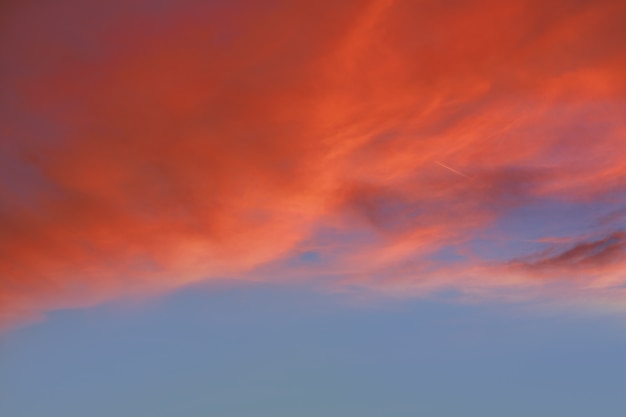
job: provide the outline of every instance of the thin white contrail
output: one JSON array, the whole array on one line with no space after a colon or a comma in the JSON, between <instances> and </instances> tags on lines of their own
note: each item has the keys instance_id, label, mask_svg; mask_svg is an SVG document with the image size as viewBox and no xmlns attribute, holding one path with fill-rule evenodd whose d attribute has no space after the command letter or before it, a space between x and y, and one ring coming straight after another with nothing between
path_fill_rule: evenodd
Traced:
<instances>
[{"instance_id":1,"label":"thin white contrail","mask_svg":"<svg viewBox=\"0 0 626 417\"><path fill-rule=\"evenodd\" d=\"M463 173L448 166L438 161L435 161L435 163L451 171L468 179L471 179L471 177Z\"/></svg>"}]
</instances>

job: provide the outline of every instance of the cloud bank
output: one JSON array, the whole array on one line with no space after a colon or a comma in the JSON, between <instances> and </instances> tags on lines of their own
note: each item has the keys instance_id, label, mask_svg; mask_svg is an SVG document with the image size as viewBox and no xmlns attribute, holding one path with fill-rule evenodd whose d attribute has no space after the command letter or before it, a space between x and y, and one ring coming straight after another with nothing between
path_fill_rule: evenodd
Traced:
<instances>
[{"instance_id":1,"label":"cloud bank","mask_svg":"<svg viewBox=\"0 0 626 417\"><path fill-rule=\"evenodd\" d=\"M121 295L158 293L198 281L216 279L317 280L337 290L365 288L397 294L425 295L452 290L472 298L574 297L621 302L625 274L626 142L626 4L622 1L465 0L438 2L400 0L296 1L90 1L35 1L4 4L0 36L0 316L5 321L34 316L51 309L91 305Z\"/></svg>"}]
</instances>

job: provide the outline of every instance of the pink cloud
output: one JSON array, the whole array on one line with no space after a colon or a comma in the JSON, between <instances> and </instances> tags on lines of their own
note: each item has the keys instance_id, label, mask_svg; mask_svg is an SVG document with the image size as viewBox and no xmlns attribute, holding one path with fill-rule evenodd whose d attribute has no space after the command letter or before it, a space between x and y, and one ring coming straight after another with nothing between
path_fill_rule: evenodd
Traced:
<instances>
[{"instance_id":1,"label":"pink cloud","mask_svg":"<svg viewBox=\"0 0 626 417\"><path fill-rule=\"evenodd\" d=\"M583 292L581 274L605 289L619 281L621 243L603 245L603 238L546 251L540 244L563 236L538 235L535 254L501 255L497 262L474 254L471 242L517 209L548 199L581 206L596 201L614 212L620 211L626 178L625 29L620 17L626 12L623 1L462 1L447 5L403 0L347 1L339 5L322 1L232 2L207 5L189 1L173 3L160 10L145 2L37 2L9 4L3 39L0 114L3 161L0 188L0 315L10 320L56 308L89 305L124 294L161 292L200 280L249 277L299 279L323 273L338 277L336 282L391 291L402 287L420 295L446 288L495 294L502 287L533 289L556 274ZM308 246L321 254L320 263L289 269L285 263ZM612 221L595 231L614 237L624 234ZM458 252L454 261L440 257L446 249Z\"/></svg>"}]
</instances>

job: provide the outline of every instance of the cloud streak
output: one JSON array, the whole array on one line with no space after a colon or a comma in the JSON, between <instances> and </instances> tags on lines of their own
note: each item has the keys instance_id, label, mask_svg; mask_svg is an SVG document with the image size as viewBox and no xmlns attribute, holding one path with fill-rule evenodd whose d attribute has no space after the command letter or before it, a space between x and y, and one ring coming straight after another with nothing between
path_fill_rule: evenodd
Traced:
<instances>
[{"instance_id":1,"label":"cloud streak","mask_svg":"<svg viewBox=\"0 0 626 417\"><path fill-rule=\"evenodd\" d=\"M557 276L570 287L563 295L593 287L608 289L622 281L623 231L616 213L623 211L626 149L626 32L620 18L626 11L621 1L513 1L472 0L438 3L401 0L344 1L339 5L321 1L146 2L89 2L36 0L23 4L9 3L1 34L0 115L0 314L7 322L58 308L89 305L121 295L160 292L201 280L250 278L291 280L330 276L334 288L373 287L385 291L424 295L449 288L497 297L502 286L535 295L537 287ZM566 214L542 228L550 203L568 207ZM545 242L563 238L571 242L583 235L604 237L547 249ZM294 262L303 253L315 253L315 262Z\"/></svg>"}]
</instances>

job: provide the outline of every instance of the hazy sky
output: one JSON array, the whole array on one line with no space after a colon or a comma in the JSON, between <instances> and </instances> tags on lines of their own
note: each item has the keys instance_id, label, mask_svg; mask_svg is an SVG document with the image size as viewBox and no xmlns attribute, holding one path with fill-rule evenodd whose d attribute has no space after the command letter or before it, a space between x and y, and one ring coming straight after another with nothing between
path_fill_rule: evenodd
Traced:
<instances>
[{"instance_id":1,"label":"hazy sky","mask_svg":"<svg viewBox=\"0 0 626 417\"><path fill-rule=\"evenodd\" d=\"M622 319L626 296L626 6L624 0L344 0L28 0L0 4L0 388L0 404L10 416L158 415L281 416L477 415L621 415L619 353L624 347Z\"/></svg>"}]
</instances>

